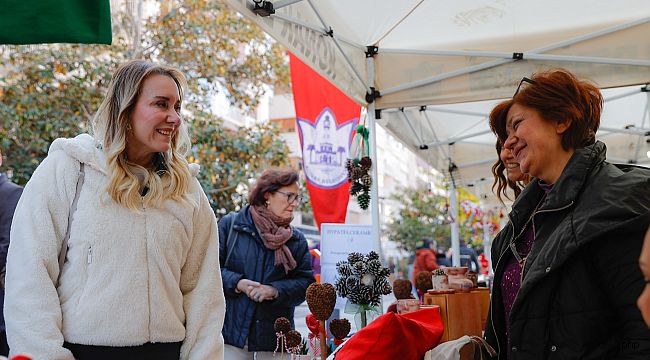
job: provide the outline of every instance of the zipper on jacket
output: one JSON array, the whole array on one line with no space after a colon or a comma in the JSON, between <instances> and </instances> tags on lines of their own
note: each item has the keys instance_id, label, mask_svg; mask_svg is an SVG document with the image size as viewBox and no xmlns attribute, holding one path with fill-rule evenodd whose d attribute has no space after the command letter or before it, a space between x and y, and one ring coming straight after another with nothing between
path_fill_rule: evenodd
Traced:
<instances>
[{"instance_id":1,"label":"zipper on jacket","mask_svg":"<svg viewBox=\"0 0 650 360\"><path fill-rule=\"evenodd\" d=\"M515 244L515 240L520 237L526 228L526 225L530 222L534 215L533 213L522 228L519 233L515 237L516 230L515 225L511 218L509 214L506 214L508 218L510 224L512 224L513 230L513 234L508 244L505 248L501 253L497 261L495 268L495 274L504 255L510 250L514 247L516 250ZM497 356L500 357L501 352L500 345L500 341L495 326L494 327L493 310L494 306L490 306L490 317L492 329L496 340L497 346ZM520 256L516 251L512 254L516 257L517 261L520 261ZM509 316L509 314L504 314L504 316ZM507 348L506 351L510 351ZM493 281L493 286L495 286Z\"/></svg>"},{"instance_id":2,"label":"zipper on jacket","mask_svg":"<svg viewBox=\"0 0 650 360\"><path fill-rule=\"evenodd\" d=\"M88 245L87 258L87 264L91 264L92 262L92 245Z\"/></svg>"},{"instance_id":3,"label":"zipper on jacket","mask_svg":"<svg viewBox=\"0 0 650 360\"><path fill-rule=\"evenodd\" d=\"M546 213L559 211L564 210L570 207L574 204L574 201L572 201L568 204L558 208L539 210L535 212L531 215L531 219L533 223L533 227L535 226L534 221L534 216L541 213ZM528 257L527 255L522 265L520 284L523 284L523 280L524 278L526 261ZM532 245L531 247L531 252L532 250Z\"/></svg>"},{"instance_id":4,"label":"zipper on jacket","mask_svg":"<svg viewBox=\"0 0 650 360\"><path fill-rule=\"evenodd\" d=\"M145 257L146 261L147 281L147 297L148 319L148 328L149 342L152 342L151 321L151 302L150 285L151 287L150 280L150 274L148 252L147 225L146 208L144 201L144 197L141 197L142 203L142 207L144 223Z\"/></svg>"}]
</instances>

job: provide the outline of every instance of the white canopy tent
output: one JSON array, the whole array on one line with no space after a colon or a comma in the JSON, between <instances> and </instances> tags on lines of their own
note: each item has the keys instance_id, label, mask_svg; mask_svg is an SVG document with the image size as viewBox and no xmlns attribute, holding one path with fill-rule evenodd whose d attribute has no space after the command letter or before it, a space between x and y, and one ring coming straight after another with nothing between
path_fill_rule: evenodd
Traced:
<instances>
[{"instance_id":1,"label":"white canopy tent","mask_svg":"<svg viewBox=\"0 0 650 360\"><path fill-rule=\"evenodd\" d=\"M453 165L454 185L472 186L489 201L491 180L490 167L496 158L494 147L495 139L489 132L486 117L494 103L486 100L510 97L521 77L545 68L564 67L581 77L591 79L603 88L639 85L633 88L606 94L612 104L625 102L627 114L624 118L606 107L599 136L609 145L609 160L628 162L649 162L645 155L650 148L646 140L650 130L647 84L650 80L650 5L647 0L623 0L615 2L604 0L472 0L457 2L414 0L280 0L274 1L224 0L253 21L292 52L360 104L368 107L370 130L374 135L375 116L378 123L439 170L446 171ZM377 228L379 220L377 202L372 202L373 222ZM457 254L457 229L452 227L452 246ZM630 113L630 101L640 104L636 113ZM376 186L371 195L377 201Z\"/></svg>"}]
</instances>

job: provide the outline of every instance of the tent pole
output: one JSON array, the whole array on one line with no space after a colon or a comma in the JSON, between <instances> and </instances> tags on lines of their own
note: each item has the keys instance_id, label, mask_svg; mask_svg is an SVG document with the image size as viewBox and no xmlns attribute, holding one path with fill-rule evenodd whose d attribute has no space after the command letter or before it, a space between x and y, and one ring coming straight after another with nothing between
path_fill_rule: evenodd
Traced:
<instances>
[{"instance_id":1,"label":"tent pole","mask_svg":"<svg viewBox=\"0 0 650 360\"><path fill-rule=\"evenodd\" d=\"M641 128L644 128L645 126L646 121L650 115L650 92L648 92L646 98L646 107L641 123ZM640 135L637 141L634 159L633 159L635 163L638 163L640 155L642 144L644 141L645 133L644 135Z\"/></svg>"},{"instance_id":2,"label":"tent pole","mask_svg":"<svg viewBox=\"0 0 650 360\"><path fill-rule=\"evenodd\" d=\"M430 131L431 131L435 141L439 143L439 139L436 132L426 111L426 110L421 111L421 112L426 120L425 122L429 127ZM441 148L446 158L450 158L450 156L448 150L444 148Z\"/></svg>"},{"instance_id":3,"label":"tent pole","mask_svg":"<svg viewBox=\"0 0 650 360\"><path fill-rule=\"evenodd\" d=\"M458 217L459 212L458 210L458 206L456 186L454 178L453 172L450 173L451 178L450 195L450 206L449 211L453 221L451 224L451 235L452 257L452 266L456 267L460 266L460 251L459 240Z\"/></svg>"},{"instance_id":4,"label":"tent pole","mask_svg":"<svg viewBox=\"0 0 650 360\"><path fill-rule=\"evenodd\" d=\"M492 260L491 255L491 238L489 232L489 225L486 219L484 217L483 224L483 241L484 253L486 258L488 262L488 276L491 277L493 276Z\"/></svg>"},{"instance_id":5,"label":"tent pole","mask_svg":"<svg viewBox=\"0 0 650 360\"><path fill-rule=\"evenodd\" d=\"M523 56L522 59L533 60L542 60L561 61L594 63L627 65L650 66L650 61L645 60L601 57L578 56L549 54L539 54L526 52L522 52ZM388 53L404 55L421 55L444 56L467 57L475 57L494 58L512 60L513 56L513 52L497 52L465 51L447 51L441 50L437 51L427 50L411 50L389 49L382 49L381 53Z\"/></svg>"},{"instance_id":6,"label":"tent pole","mask_svg":"<svg viewBox=\"0 0 650 360\"><path fill-rule=\"evenodd\" d=\"M281 0L273 3L273 6L275 10L297 3L302 1L304 0Z\"/></svg>"},{"instance_id":7,"label":"tent pole","mask_svg":"<svg viewBox=\"0 0 650 360\"><path fill-rule=\"evenodd\" d=\"M376 241L376 247L381 260L382 258L381 236L380 229L379 204L378 185L378 173L377 169L378 165L376 138L376 127L375 108L376 100L367 105L367 113L369 136L369 146L370 144L369 155L373 162L371 169L372 173L371 198L371 213L373 237ZM372 56L366 58L367 77L369 86L374 86L375 73L374 60Z\"/></svg>"},{"instance_id":8,"label":"tent pole","mask_svg":"<svg viewBox=\"0 0 650 360\"><path fill-rule=\"evenodd\" d=\"M317 7L314 4L312 0L307 0L309 5L315 13L324 28L329 29L327 33L332 39L335 45L346 62L348 66L357 79L366 89L369 93L373 93L370 87L371 86L366 84L361 76L346 53L341 46L339 41L333 34L333 30L325 21Z\"/></svg>"},{"instance_id":9,"label":"tent pole","mask_svg":"<svg viewBox=\"0 0 650 360\"><path fill-rule=\"evenodd\" d=\"M600 126L598 130L600 132L602 131L612 133L619 133L624 134L635 135L643 137L643 136L647 136L648 132L650 132L650 129L644 128L635 128L637 127L627 129L623 128L618 128L604 127ZM644 111L646 113L647 113L645 109ZM646 104L646 108L647 110L647 106Z\"/></svg>"},{"instance_id":10,"label":"tent pole","mask_svg":"<svg viewBox=\"0 0 650 360\"><path fill-rule=\"evenodd\" d=\"M490 114L471 111L460 110L450 109L435 107L427 107L426 110L428 111L439 112L455 114L465 115L486 118L490 115Z\"/></svg>"},{"instance_id":11,"label":"tent pole","mask_svg":"<svg viewBox=\"0 0 650 360\"><path fill-rule=\"evenodd\" d=\"M417 133L410 120L406 113L403 111L400 112L400 113L405 121L417 140L420 146L424 144L423 140L420 137L418 133Z\"/></svg>"},{"instance_id":12,"label":"tent pole","mask_svg":"<svg viewBox=\"0 0 650 360\"><path fill-rule=\"evenodd\" d=\"M631 91L620 94L605 98L604 101L605 103L608 102L616 100L630 96L635 95L641 92L643 90L641 89L636 89Z\"/></svg>"},{"instance_id":13,"label":"tent pole","mask_svg":"<svg viewBox=\"0 0 650 360\"><path fill-rule=\"evenodd\" d=\"M303 27L314 31L323 35L328 35L327 33L329 29L321 28L307 23L303 21L286 15L281 13L277 13L272 15L272 17L282 20L288 23ZM334 37L340 41L344 43L361 51L365 51L366 48L350 40L335 34Z\"/></svg>"},{"instance_id":14,"label":"tent pole","mask_svg":"<svg viewBox=\"0 0 650 360\"><path fill-rule=\"evenodd\" d=\"M474 133L469 134L462 136L446 139L448 140L440 141L435 141L427 144L425 145L432 146L439 146L447 144L451 144L463 140L470 138L479 136L491 133L491 130L487 129L489 130L485 130Z\"/></svg>"}]
</instances>

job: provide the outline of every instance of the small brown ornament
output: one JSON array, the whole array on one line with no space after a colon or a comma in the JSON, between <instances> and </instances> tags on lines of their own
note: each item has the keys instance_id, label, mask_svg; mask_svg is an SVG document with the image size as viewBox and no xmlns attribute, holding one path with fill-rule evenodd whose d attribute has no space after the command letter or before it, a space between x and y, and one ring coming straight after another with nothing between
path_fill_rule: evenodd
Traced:
<instances>
[{"instance_id":1,"label":"small brown ornament","mask_svg":"<svg viewBox=\"0 0 650 360\"><path fill-rule=\"evenodd\" d=\"M286 333L286 344L288 349L291 349L301 345L302 341L302 337L300 333L298 331L294 330L290 330L290 331Z\"/></svg>"},{"instance_id":2,"label":"small brown ornament","mask_svg":"<svg viewBox=\"0 0 650 360\"><path fill-rule=\"evenodd\" d=\"M411 297L412 289L412 284L410 280L402 279L396 279L393 283L393 292L397 300L398 299L407 299Z\"/></svg>"},{"instance_id":3,"label":"small brown ornament","mask_svg":"<svg viewBox=\"0 0 650 360\"><path fill-rule=\"evenodd\" d=\"M346 319L333 319L330 323L330 328L329 326L330 331L335 338L339 339L343 339L348 336L351 329L351 323Z\"/></svg>"},{"instance_id":4,"label":"small brown ornament","mask_svg":"<svg viewBox=\"0 0 650 360\"><path fill-rule=\"evenodd\" d=\"M276 332L280 332L286 335L291 329L291 325L290 321L286 318L284 317L280 317L275 320L274 325L274 329Z\"/></svg>"},{"instance_id":5,"label":"small brown ornament","mask_svg":"<svg viewBox=\"0 0 650 360\"><path fill-rule=\"evenodd\" d=\"M429 271L420 271L416 276L416 288L421 291L425 292L433 288L432 279L432 273Z\"/></svg>"}]
</instances>

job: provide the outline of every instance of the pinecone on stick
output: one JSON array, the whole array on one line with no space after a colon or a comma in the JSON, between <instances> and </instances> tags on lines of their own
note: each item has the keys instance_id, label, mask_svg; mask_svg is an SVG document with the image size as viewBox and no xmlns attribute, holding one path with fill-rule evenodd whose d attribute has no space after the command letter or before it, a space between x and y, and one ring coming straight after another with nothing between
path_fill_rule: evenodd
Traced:
<instances>
[{"instance_id":1,"label":"pinecone on stick","mask_svg":"<svg viewBox=\"0 0 650 360\"><path fill-rule=\"evenodd\" d=\"M275 320L274 325L274 329L276 332L280 332L284 334L287 334L291 329L291 324L289 320L285 317L280 317Z\"/></svg>"},{"instance_id":2,"label":"pinecone on stick","mask_svg":"<svg viewBox=\"0 0 650 360\"><path fill-rule=\"evenodd\" d=\"M313 283L307 288L306 295L306 299L309 309L316 319L326 321L330 316L334 308L336 301L336 291L333 285L328 283L321 284Z\"/></svg>"},{"instance_id":3,"label":"pinecone on stick","mask_svg":"<svg viewBox=\"0 0 650 360\"><path fill-rule=\"evenodd\" d=\"M333 336L338 339L343 339L348 336L351 329L351 323L346 319L333 319L330 323L329 329Z\"/></svg>"},{"instance_id":4,"label":"pinecone on stick","mask_svg":"<svg viewBox=\"0 0 650 360\"><path fill-rule=\"evenodd\" d=\"M285 335L287 348L291 349L294 348L298 347L302 342L302 337L300 333L295 330L291 330Z\"/></svg>"}]
</instances>

